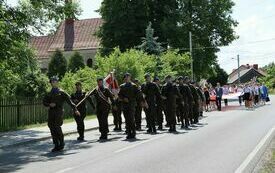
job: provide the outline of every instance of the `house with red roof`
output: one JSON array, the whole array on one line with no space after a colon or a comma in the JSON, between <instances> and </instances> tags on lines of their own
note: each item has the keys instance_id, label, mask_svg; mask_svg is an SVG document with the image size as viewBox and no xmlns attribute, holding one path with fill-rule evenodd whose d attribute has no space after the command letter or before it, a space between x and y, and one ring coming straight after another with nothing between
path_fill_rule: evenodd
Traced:
<instances>
[{"instance_id":1,"label":"house with red roof","mask_svg":"<svg viewBox=\"0 0 275 173\"><path fill-rule=\"evenodd\" d=\"M255 64L251 65L247 64L245 65L241 65L238 69L234 69L231 74L229 74L228 80L228 84L238 84L239 80L239 73L240 75L240 82L242 83L246 83L258 78L265 76L266 76L266 74L264 70L258 67L258 64Z\"/></svg>"},{"instance_id":2,"label":"house with red roof","mask_svg":"<svg viewBox=\"0 0 275 173\"><path fill-rule=\"evenodd\" d=\"M102 23L102 19L98 18L93 18L91 19L78 20L68 19L62 22L55 33L55 34L47 36L35 36L31 38L30 42L30 46L34 49L39 63L42 70L47 70L49 61L51 56L54 52L57 49L61 50L67 59L77 50L84 58L85 64L92 66L94 59L96 53L100 46L100 42L99 38L94 35L98 30Z\"/></svg>"}]
</instances>

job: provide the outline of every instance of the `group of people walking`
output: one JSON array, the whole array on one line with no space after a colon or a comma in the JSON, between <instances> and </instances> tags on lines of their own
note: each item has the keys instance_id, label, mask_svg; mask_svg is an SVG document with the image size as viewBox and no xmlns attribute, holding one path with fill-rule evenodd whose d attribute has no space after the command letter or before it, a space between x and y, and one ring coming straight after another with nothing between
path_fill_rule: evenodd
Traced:
<instances>
[{"instance_id":1,"label":"group of people walking","mask_svg":"<svg viewBox=\"0 0 275 173\"><path fill-rule=\"evenodd\" d=\"M262 104L264 105L265 103L270 101L268 93L268 89L267 88L264 84L260 85L260 84L256 82L252 82L250 83L246 83L243 88L242 91L240 98L240 105L242 101L242 99L245 103L245 107L248 109L253 109L253 108Z\"/></svg>"},{"instance_id":2,"label":"group of people walking","mask_svg":"<svg viewBox=\"0 0 275 173\"><path fill-rule=\"evenodd\" d=\"M51 90L43 99L43 104L49 108L48 117L48 122L54 145L53 152L63 150L65 144L61 126L63 123L63 105L65 101L71 106L74 113L74 117L77 124L77 130L79 134L78 141L84 140L84 132L85 130L84 121L86 114L86 102L89 102L95 110L99 124L99 130L101 134L99 140L107 140L109 131L108 122L108 116L111 111L114 118L115 131L122 131L122 112L124 116L127 139L132 139L136 137L136 131L141 130L142 114L142 109L145 112L146 118L147 133L156 134L158 130L163 130L164 116L166 121L165 126L169 128L169 132L176 132L176 125L178 120L182 128L189 128L190 124L195 124L199 122L199 118L203 113L203 103L205 99L202 89L196 83L191 81L188 77L179 77L174 81L170 75L165 77L165 81L163 85L159 78L155 77L152 81L150 74L145 74L145 83L140 85L138 80L131 80L131 74L127 73L124 76L124 83L120 85L118 94L113 94L111 90L105 87L103 83L105 79L101 78L97 78L97 87L92 91L87 93L82 90L82 86L80 82L75 83L76 91L74 94L70 95L58 87L58 77L54 77L50 78Z\"/></svg>"},{"instance_id":3,"label":"group of people walking","mask_svg":"<svg viewBox=\"0 0 275 173\"><path fill-rule=\"evenodd\" d=\"M215 102L219 111L221 110L221 101L224 90L217 82L217 87L212 90L199 86L198 83L191 81L189 77L180 76L173 80L172 76L168 75L163 82L156 76L153 80L149 74L144 75L145 83L140 84L138 80L132 80L131 74L127 73L124 76L124 83L120 85L118 92L114 93L108 88L104 86L104 78L97 78L97 87L93 90L87 93L83 91L81 82L75 83L76 91L71 96L58 87L58 77L54 77L50 78L50 83L52 87L51 91L44 97L43 104L49 108L48 119L48 124L54 145L53 152L63 150L65 144L61 127L63 123L63 105L65 101L71 106L74 113L74 117L77 124L77 130L79 134L78 141L84 141L84 130L85 132L84 120L86 116L86 102L90 103L96 113L99 124L99 130L101 134L99 140L107 140L109 131L108 120L109 113L112 112L114 119L114 131L122 131L122 112L125 120L125 131L127 140L136 138L136 131L142 130L142 110L145 112L146 120L147 133L156 134L158 130L163 130L164 122L164 118L166 122L165 126L169 128L168 131L172 133L177 132L176 125L177 123L181 124L181 128L188 129L190 125L199 123L199 117L203 115L203 111L208 109L207 105L211 102L212 94L215 93ZM245 101L248 98L247 93L252 91L247 87L243 88Z\"/></svg>"}]
</instances>

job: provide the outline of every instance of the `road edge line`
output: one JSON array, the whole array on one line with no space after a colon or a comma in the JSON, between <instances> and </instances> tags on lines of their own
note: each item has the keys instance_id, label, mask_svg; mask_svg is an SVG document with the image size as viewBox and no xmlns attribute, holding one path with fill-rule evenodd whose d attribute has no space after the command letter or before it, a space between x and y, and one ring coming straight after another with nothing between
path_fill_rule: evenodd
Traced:
<instances>
[{"instance_id":1,"label":"road edge line","mask_svg":"<svg viewBox=\"0 0 275 173\"><path fill-rule=\"evenodd\" d=\"M261 157L266 150L266 149L269 145L275 135L275 126L268 131L268 132L261 140L253 150L249 154L239 167L235 170L235 173L251 173L254 169L258 163Z\"/></svg>"}]
</instances>

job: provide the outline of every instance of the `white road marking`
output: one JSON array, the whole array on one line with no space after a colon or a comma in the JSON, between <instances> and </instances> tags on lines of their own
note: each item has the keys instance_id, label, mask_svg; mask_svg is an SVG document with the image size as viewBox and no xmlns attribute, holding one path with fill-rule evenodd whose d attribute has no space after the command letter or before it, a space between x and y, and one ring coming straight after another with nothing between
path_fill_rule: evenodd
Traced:
<instances>
[{"instance_id":1,"label":"white road marking","mask_svg":"<svg viewBox=\"0 0 275 173\"><path fill-rule=\"evenodd\" d=\"M152 141L163 137L167 135L166 134L164 135L158 136L154 138L144 141L141 142L130 146L125 147L121 149L114 151L114 153L119 153L127 150L130 149L134 148L142 144L147 143Z\"/></svg>"},{"instance_id":2,"label":"white road marking","mask_svg":"<svg viewBox=\"0 0 275 173\"><path fill-rule=\"evenodd\" d=\"M64 173L71 170L76 169L74 167L70 167L56 172L57 173Z\"/></svg>"},{"instance_id":3,"label":"white road marking","mask_svg":"<svg viewBox=\"0 0 275 173\"><path fill-rule=\"evenodd\" d=\"M270 137L273 133L275 131L275 127L273 127L266 135L258 144L254 149L247 157L240 166L236 169L235 173L242 173L246 170L245 169L252 160L254 158L261 148Z\"/></svg>"}]
</instances>

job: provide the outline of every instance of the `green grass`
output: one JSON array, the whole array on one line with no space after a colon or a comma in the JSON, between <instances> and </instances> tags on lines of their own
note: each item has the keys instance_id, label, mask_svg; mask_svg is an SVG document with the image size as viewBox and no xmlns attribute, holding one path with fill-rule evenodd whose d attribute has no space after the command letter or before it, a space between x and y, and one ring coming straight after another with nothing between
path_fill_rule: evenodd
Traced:
<instances>
[{"instance_id":1,"label":"green grass","mask_svg":"<svg viewBox=\"0 0 275 173\"><path fill-rule=\"evenodd\" d=\"M269 94L271 95L275 95L275 88L271 89L269 89Z\"/></svg>"},{"instance_id":2,"label":"green grass","mask_svg":"<svg viewBox=\"0 0 275 173\"><path fill-rule=\"evenodd\" d=\"M269 161L265 163L263 169L259 172L262 173L274 173L275 169L275 150L273 147L272 151L272 155L270 159L271 160L267 160Z\"/></svg>"},{"instance_id":3,"label":"green grass","mask_svg":"<svg viewBox=\"0 0 275 173\"><path fill-rule=\"evenodd\" d=\"M42 127L47 126L47 122L43 123L40 123L28 125L17 127L10 128L8 129L4 129L0 128L0 132L14 131L19 130L34 128L38 127ZM75 121L73 117L65 119L64 118L63 124L70 123ZM87 115L85 119L85 120L89 120L97 118L96 117L96 115Z\"/></svg>"}]
</instances>

